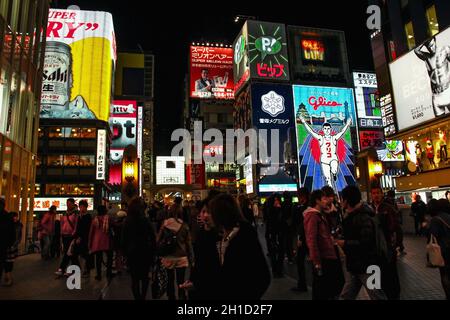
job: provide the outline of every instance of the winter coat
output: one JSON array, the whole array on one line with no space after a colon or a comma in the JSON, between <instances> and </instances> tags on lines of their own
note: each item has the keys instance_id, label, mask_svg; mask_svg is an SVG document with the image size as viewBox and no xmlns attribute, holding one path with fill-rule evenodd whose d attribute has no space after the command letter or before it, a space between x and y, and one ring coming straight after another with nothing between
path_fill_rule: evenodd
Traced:
<instances>
[{"instance_id":1,"label":"winter coat","mask_svg":"<svg viewBox=\"0 0 450 320\"><path fill-rule=\"evenodd\" d=\"M61 235L64 236L74 236L76 232L79 214L78 210L74 210L70 212L69 212L61 218Z\"/></svg>"},{"instance_id":2,"label":"winter coat","mask_svg":"<svg viewBox=\"0 0 450 320\"><path fill-rule=\"evenodd\" d=\"M14 244L16 235L15 232L14 222L12 216L8 212L4 211L0 211L0 259L4 258L6 254L7 249Z\"/></svg>"},{"instance_id":3,"label":"winter coat","mask_svg":"<svg viewBox=\"0 0 450 320\"><path fill-rule=\"evenodd\" d=\"M381 219L382 228L388 245L391 250L395 249L397 242L396 237L396 233L400 225L398 218L398 213L392 205L385 201L384 201L377 207L373 204L371 204L371 208L374 210L374 214L379 214Z\"/></svg>"},{"instance_id":4,"label":"winter coat","mask_svg":"<svg viewBox=\"0 0 450 320\"><path fill-rule=\"evenodd\" d=\"M169 269L176 268L188 267L189 261L193 261L193 252L191 239L188 225L181 220L170 218L163 222L163 225L158 236L158 240L160 239L162 234L163 228L166 228L172 231L176 236L176 248L174 252L169 255L162 258L162 263L165 267Z\"/></svg>"},{"instance_id":5,"label":"winter coat","mask_svg":"<svg viewBox=\"0 0 450 320\"><path fill-rule=\"evenodd\" d=\"M111 237L112 237L111 231L110 218L107 214L103 216L98 216L93 219L90 230L89 237L89 251L92 253L103 251L108 251L112 249L112 241Z\"/></svg>"},{"instance_id":6,"label":"winter coat","mask_svg":"<svg viewBox=\"0 0 450 320\"><path fill-rule=\"evenodd\" d=\"M450 228L445 225L441 220L441 219L450 227L450 215L444 212L440 212L431 219L430 226L430 234L434 236L438 243L441 248L441 252L445 262L447 269L450 269Z\"/></svg>"},{"instance_id":7,"label":"winter coat","mask_svg":"<svg viewBox=\"0 0 450 320\"><path fill-rule=\"evenodd\" d=\"M374 214L370 207L364 205L349 214L343 221L343 230L345 242L344 251L346 255L347 265L347 270L354 274L365 274L367 271L367 267L371 265L377 265L379 262L376 252L376 244L375 225L371 217Z\"/></svg>"},{"instance_id":8,"label":"winter coat","mask_svg":"<svg viewBox=\"0 0 450 320\"><path fill-rule=\"evenodd\" d=\"M49 213L51 212L46 212L43 217L40 223L40 224L41 229L40 232L43 236L54 235L55 223L55 214Z\"/></svg>"},{"instance_id":9,"label":"winter coat","mask_svg":"<svg viewBox=\"0 0 450 320\"><path fill-rule=\"evenodd\" d=\"M321 261L324 259L331 260L336 260L337 258L335 247L328 222L321 212L313 208L308 208L304 214L304 220L306 240L309 251L309 255L314 265L321 265Z\"/></svg>"},{"instance_id":10,"label":"winter coat","mask_svg":"<svg viewBox=\"0 0 450 320\"><path fill-rule=\"evenodd\" d=\"M271 281L271 274L256 231L248 222L241 222L239 230L235 237L231 239L225 253L223 265L220 267L220 271L216 277L216 290L220 300L260 300L268 288Z\"/></svg>"},{"instance_id":11,"label":"winter coat","mask_svg":"<svg viewBox=\"0 0 450 320\"><path fill-rule=\"evenodd\" d=\"M92 222L92 215L88 213L84 215L79 217L79 220L77 226L76 237L80 239L80 243L78 246L79 253L86 254L89 250L88 246L89 242L90 231Z\"/></svg>"}]
</instances>

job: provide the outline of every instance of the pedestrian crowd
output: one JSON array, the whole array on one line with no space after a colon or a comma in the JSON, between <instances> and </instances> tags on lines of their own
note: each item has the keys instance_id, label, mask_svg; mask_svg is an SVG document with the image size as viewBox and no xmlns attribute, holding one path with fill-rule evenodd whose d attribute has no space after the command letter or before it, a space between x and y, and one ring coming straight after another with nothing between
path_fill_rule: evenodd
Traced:
<instances>
[{"instance_id":1,"label":"pedestrian crowd","mask_svg":"<svg viewBox=\"0 0 450 320\"><path fill-rule=\"evenodd\" d=\"M286 263L297 265L298 283L292 290L300 292L308 292L307 273L311 271L313 300L354 300L363 286L372 300L399 300L401 290L397 267L398 258L406 253L403 241L402 219L393 191L386 194L377 185L371 188L371 203L363 202L360 190L354 186L347 186L338 196L330 186L310 192L305 188L298 189L295 202L291 193L273 194L261 205L254 204L246 195L234 196L214 190L202 201L186 201L177 196L172 203L153 202L150 206L138 197L122 203L120 207L99 205L94 212L90 212L86 201L67 200L67 211L63 214L57 214L57 208L53 206L40 219L38 229L42 260L60 259L57 278L68 276L67 268L71 265L79 266L85 279L95 270L95 280L100 281L105 274L108 282L116 276L127 273L130 277L130 288L135 300L145 300L150 288L152 299L160 299L166 295L169 300L257 300L263 297L273 279L285 276ZM449 300L450 240L450 199L432 200L426 205L418 195L411 207L411 215L415 218L416 234L425 236L434 249L438 248L444 262L436 266L434 253L429 262L430 266L439 267L443 289ZM13 266L22 237L22 227L17 213L5 211L5 200L0 198L0 277L6 286L11 286ZM258 236L258 232L264 232L267 251L266 256ZM371 277L375 269L380 273L379 279Z\"/></svg>"}]
</instances>

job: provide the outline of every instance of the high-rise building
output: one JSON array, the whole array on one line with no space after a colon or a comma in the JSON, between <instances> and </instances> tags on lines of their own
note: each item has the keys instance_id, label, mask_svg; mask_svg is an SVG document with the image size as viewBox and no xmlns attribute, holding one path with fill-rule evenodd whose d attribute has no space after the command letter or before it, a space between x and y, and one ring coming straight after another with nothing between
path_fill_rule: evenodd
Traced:
<instances>
[{"instance_id":1,"label":"high-rise building","mask_svg":"<svg viewBox=\"0 0 450 320\"><path fill-rule=\"evenodd\" d=\"M136 123L139 128L138 129L136 140L136 146L138 150L140 161L139 171L140 183L140 188L142 195L145 199L150 199L151 194L150 189L155 182L155 163L154 140L154 78L155 58L153 54L149 52L145 52L141 51L126 51L118 53L114 94L116 100L129 101L135 101L138 108ZM112 197L112 201L117 201L119 197L117 190Z\"/></svg>"},{"instance_id":2,"label":"high-rise building","mask_svg":"<svg viewBox=\"0 0 450 320\"><path fill-rule=\"evenodd\" d=\"M91 209L105 202L111 192L108 182L109 162L109 150L111 135L108 123L112 101L113 82L116 63L116 45L112 14L105 12L62 9L51 9L48 15L47 42L44 59L39 133L36 204L39 200L39 210L46 211L50 205L56 205L60 211L64 211L67 198L87 199ZM73 20L87 26L95 24L96 28L74 28Z\"/></svg>"},{"instance_id":3,"label":"high-rise building","mask_svg":"<svg viewBox=\"0 0 450 320\"><path fill-rule=\"evenodd\" d=\"M375 70L377 75L384 132L387 140L398 141L402 143L392 143L394 153L404 152L406 160L395 181L398 192L405 192L405 197L408 201L412 192L422 193L422 197L426 200L431 197L438 198L444 195L450 184L450 164L447 143L450 133L449 117L450 111L450 28L450 2L446 0L396 0L384 1L370 0L369 5L377 5L381 8L382 28L372 33L371 40Z\"/></svg>"},{"instance_id":4,"label":"high-rise building","mask_svg":"<svg viewBox=\"0 0 450 320\"><path fill-rule=\"evenodd\" d=\"M39 111L45 44L45 36L49 6L49 0L0 0L0 7L0 150L0 175L2 180L0 184L0 195L6 200L6 210L19 213L19 217L26 229L23 235L24 239L31 236L33 223L33 207L35 188L35 173L39 119Z\"/></svg>"}]
</instances>

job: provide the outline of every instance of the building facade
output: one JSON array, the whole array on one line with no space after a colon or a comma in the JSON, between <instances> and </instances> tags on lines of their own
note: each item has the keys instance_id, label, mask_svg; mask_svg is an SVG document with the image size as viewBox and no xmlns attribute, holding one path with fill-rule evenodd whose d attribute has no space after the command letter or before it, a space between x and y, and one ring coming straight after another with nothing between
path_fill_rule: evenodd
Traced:
<instances>
[{"instance_id":1,"label":"building facade","mask_svg":"<svg viewBox=\"0 0 450 320\"><path fill-rule=\"evenodd\" d=\"M154 77L155 59L154 55L148 52L136 51L125 51L118 53L118 58L116 71L114 95L116 100L135 101L142 114L138 114L138 122L141 121L142 126L137 133L137 145L140 160L139 171L141 195L148 201L151 196L150 187L155 184L155 170L154 133ZM112 200L117 201L119 197L116 189Z\"/></svg>"},{"instance_id":2,"label":"building facade","mask_svg":"<svg viewBox=\"0 0 450 320\"><path fill-rule=\"evenodd\" d=\"M450 2L445 0L402 0L374 1L368 3L380 6L382 14L382 29L373 33L371 37L373 56L379 89L384 131L387 139L402 141L406 157L402 170L398 171L399 176L395 179L397 191L402 192L409 198L412 192L422 193L424 199L441 197L450 186L450 164L448 156L447 140L450 134L449 118L448 118L450 102L448 96L450 84L450 70L448 49L450 42Z\"/></svg>"},{"instance_id":3,"label":"building facade","mask_svg":"<svg viewBox=\"0 0 450 320\"><path fill-rule=\"evenodd\" d=\"M0 149L0 175L2 179L0 186L0 194L6 201L6 210L18 213L26 231L23 235L24 239L31 237L33 228L33 205L35 178L35 171L39 122L39 111L45 44L45 36L49 6L49 0L0 0Z\"/></svg>"}]
</instances>

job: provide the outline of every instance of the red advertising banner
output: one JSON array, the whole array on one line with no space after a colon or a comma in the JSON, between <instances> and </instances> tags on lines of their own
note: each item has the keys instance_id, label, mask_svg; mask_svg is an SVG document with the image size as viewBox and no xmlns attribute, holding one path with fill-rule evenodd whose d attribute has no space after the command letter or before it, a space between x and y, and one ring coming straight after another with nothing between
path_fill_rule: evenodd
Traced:
<instances>
[{"instance_id":1,"label":"red advertising banner","mask_svg":"<svg viewBox=\"0 0 450 320\"><path fill-rule=\"evenodd\" d=\"M113 133L112 142L110 149L110 159L111 159L109 176L110 178L109 183L115 185L121 185L122 181L122 161L124 149L129 145L137 146L137 134L138 130L137 125L137 102L135 101L115 100L112 107L109 120L112 133Z\"/></svg>"},{"instance_id":2,"label":"red advertising banner","mask_svg":"<svg viewBox=\"0 0 450 320\"><path fill-rule=\"evenodd\" d=\"M191 165L187 165L186 168L186 179L187 185L195 185L200 189L204 189L205 187L205 165L203 164L193 164Z\"/></svg>"},{"instance_id":3,"label":"red advertising banner","mask_svg":"<svg viewBox=\"0 0 450 320\"><path fill-rule=\"evenodd\" d=\"M234 99L233 59L233 48L197 46L190 46L190 82L191 98L212 99L223 99L230 100Z\"/></svg>"},{"instance_id":4,"label":"red advertising banner","mask_svg":"<svg viewBox=\"0 0 450 320\"><path fill-rule=\"evenodd\" d=\"M368 148L373 147L377 149L380 149L384 147L383 143L384 141L384 136L383 131L379 130L380 131L361 131L359 132L360 140L360 150L363 150Z\"/></svg>"}]
</instances>

